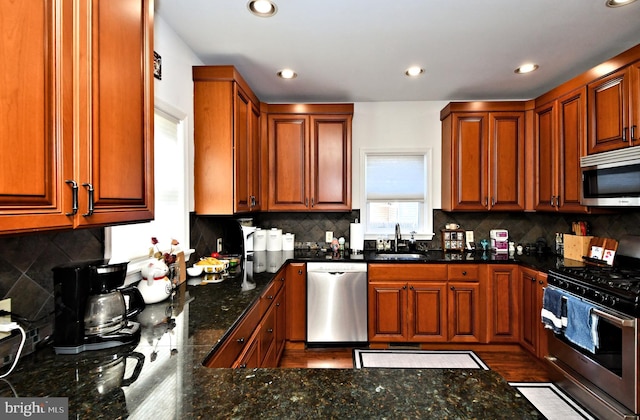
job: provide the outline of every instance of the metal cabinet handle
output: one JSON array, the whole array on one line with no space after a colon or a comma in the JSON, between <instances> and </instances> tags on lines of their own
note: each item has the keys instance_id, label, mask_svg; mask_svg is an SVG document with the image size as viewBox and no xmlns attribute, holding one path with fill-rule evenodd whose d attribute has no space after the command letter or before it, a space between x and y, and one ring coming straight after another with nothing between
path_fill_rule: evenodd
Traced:
<instances>
[{"instance_id":1,"label":"metal cabinet handle","mask_svg":"<svg viewBox=\"0 0 640 420\"><path fill-rule=\"evenodd\" d=\"M305 207L308 207L308 198L305 198Z\"/></svg>"},{"instance_id":2,"label":"metal cabinet handle","mask_svg":"<svg viewBox=\"0 0 640 420\"><path fill-rule=\"evenodd\" d=\"M628 142L627 135L628 126L627 128L626 126L623 130L622 139L623 142Z\"/></svg>"},{"instance_id":3,"label":"metal cabinet handle","mask_svg":"<svg viewBox=\"0 0 640 420\"><path fill-rule=\"evenodd\" d=\"M242 364L241 365L240 363L239 368L243 369L246 368L247 365L244 363Z\"/></svg>"},{"instance_id":4,"label":"metal cabinet handle","mask_svg":"<svg viewBox=\"0 0 640 420\"><path fill-rule=\"evenodd\" d=\"M495 206L495 197L492 197L491 200L491 205L494 206Z\"/></svg>"},{"instance_id":5,"label":"metal cabinet handle","mask_svg":"<svg viewBox=\"0 0 640 420\"><path fill-rule=\"evenodd\" d=\"M76 181L72 180L65 180L65 183L70 184L72 189L72 211L65 214L68 216L73 216L77 214L78 210L78 185Z\"/></svg>"},{"instance_id":6,"label":"metal cabinet handle","mask_svg":"<svg viewBox=\"0 0 640 420\"><path fill-rule=\"evenodd\" d=\"M91 183L83 183L82 185L87 189L88 193L88 209L87 213L83 214L84 217L91 216L94 212L94 189Z\"/></svg>"},{"instance_id":7,"label":"metal cabinet handle","mask_svg":"<svg viewBox=\"0 0 640 420\"><path fill-rule=\"evenodd\" d=\"M636 132L635 134L636 129L636 125L633 125L631 128L631 141L635 141L639 139L637 138L636 137Z\"/></svg>"},{"instance_id":8,"label":"metal cabinet handle","mask_svg":"<svg viewBox=\"0 0 640 420\"><path fill-rule=\"evenodd\" d=\"M484 206L488 206L488 197L485 197L484 202Z\"/></svg>"}]
</instances>

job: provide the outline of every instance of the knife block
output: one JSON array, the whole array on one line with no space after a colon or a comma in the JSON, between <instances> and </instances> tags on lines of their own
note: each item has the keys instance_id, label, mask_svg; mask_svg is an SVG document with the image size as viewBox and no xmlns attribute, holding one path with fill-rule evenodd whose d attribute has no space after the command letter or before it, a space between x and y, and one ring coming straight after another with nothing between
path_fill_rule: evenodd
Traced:
<instances>
[{"instance_id":1,"label":"knife block","mask_svg":"<svg viewBox=\"0 0 640 420\"><path fill-rule=\"evenodd\" d=\"M578 261L582 261L582 256L588 256L589 254L591 240L595 237L591 236L582 236L567 234L563 234L564 250L564 258Z\"/></svg>"}]
</instances>

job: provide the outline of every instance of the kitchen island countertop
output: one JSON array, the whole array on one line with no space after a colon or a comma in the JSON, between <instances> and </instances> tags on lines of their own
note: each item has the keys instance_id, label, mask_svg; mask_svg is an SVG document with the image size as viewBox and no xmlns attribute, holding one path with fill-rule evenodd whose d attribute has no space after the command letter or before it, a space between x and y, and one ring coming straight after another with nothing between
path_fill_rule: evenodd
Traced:
<instances>
[{"instance_id":1,"label":"kitchen island countertop","mask_svg":"<svg viewBox=\"0 0 640 420\"><path fill-rule=\"evenodd\" d=\"M203 366L202 361L258 297L273 278L275 270L247 274L243 269L221 283L201 285L192 280L180 286L175 298L148 307L137 317L143 328L141 341L133 345L70 356L55 355L51 346L47 345L19 362L17 368L0 386L0 397L67 397L69 401L69 418L92 418L284 418L544 418L533 406L495 372L478 369L225 369L211 369ZM324 259L322 255L304 256L300 254L292 258L282 254L280 265L292 260L305 261Z\"/></svg>"}]
</instances>

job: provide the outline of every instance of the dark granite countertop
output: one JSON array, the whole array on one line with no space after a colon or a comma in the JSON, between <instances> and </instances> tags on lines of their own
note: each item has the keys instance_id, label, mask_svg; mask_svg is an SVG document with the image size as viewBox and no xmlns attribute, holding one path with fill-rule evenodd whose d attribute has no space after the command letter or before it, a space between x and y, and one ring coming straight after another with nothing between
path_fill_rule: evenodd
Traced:
<instances>
[{"instance_id":1,"label":"dark granite countertop","mask_svg":"<svg viewBox=\"0 0 640 420\"><path fill-rule=\"evenodd\" d=\"M0 397L69 397L70 418L262 418L542 418L536 410L495 372L482 370L414 369L258 369L254 370L210 369L203 366L202 361L260 295L280 267L288 261L323 261L333 258L317 251L270 253L265 266L255 259L220 283L202 285L199 279L190 279L179 288L175 298L149 306L137 317L143 328L140 342L127 347L82 353L78 355L55 355L51 346L47 345L19 362L15 371L0 383ZM465 262L502 262L522 264L541 269L557 263L556 258L538 259L484 260L481 255ZM452 262L443 254L431 253L430 262Z\"/></svg>"}]
</instances>

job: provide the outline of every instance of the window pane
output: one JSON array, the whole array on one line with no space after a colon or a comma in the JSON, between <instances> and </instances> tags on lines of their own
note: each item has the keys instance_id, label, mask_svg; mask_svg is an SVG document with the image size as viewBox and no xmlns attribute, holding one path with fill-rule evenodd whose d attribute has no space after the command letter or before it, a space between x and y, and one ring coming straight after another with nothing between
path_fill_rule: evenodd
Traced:
<instances>
[{"instance_id":1,"label":"window pane","mask_svg":"<svg viewBox=\"0 0 640 420\"><path fill-rule=\"evenodd\" d=\"M422 203L416 202L368 202L368 219L367 224L371 232L387 232L392 231L397 223L400 223L401 231L407 233L413 231L418 231L421 224Z\"/></svg>"}]
</instances>

